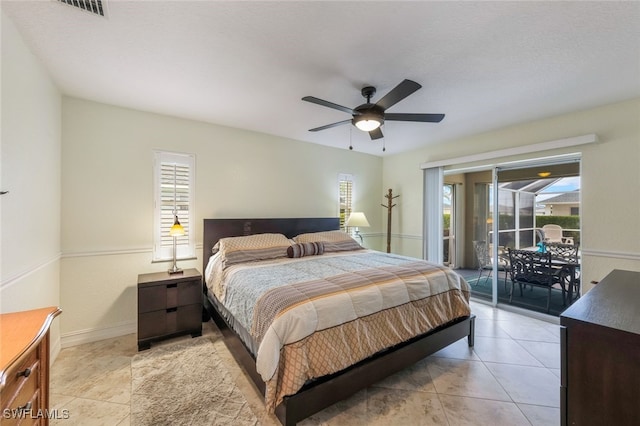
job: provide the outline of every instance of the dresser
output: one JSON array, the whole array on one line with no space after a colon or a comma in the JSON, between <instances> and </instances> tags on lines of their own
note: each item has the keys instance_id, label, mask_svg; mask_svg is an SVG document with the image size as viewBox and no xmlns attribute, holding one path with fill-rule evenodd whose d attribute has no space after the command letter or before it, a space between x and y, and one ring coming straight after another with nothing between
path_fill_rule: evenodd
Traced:
<instances>
[{"instance_id":1,"label":"dresser","mask_svg":"<svg viewBox=\"0 0 640 426\"><path fill-rule=\"evenodd\" d=\"M49 328L53 319L62 312L57 306L39 309L0 315L0 409L0 424L5 425L21 424L26 425L48 425L52 412L48 411L49 407Z\"/></svg>"},{"instance_id":2,"label":"dresser","mask_svg":"<svg viewBox=\"0 0 640 426\"><path fill-rule=\"evenodd\" d=\"M202 307L203 300L202 275L195 269L186 269L180 274L170 274L165 272L142 274L138 276L138 351L148 349L152 342L189 333L193 337L200 336L202 332Z\"/></svg>"},{"instance_id":3,"label":"dresser","mask_svg":"<svg viewBox=\"0 0 640 426\"><path fill-rule=\"evenodd\" d=\"M598 284L561 314L561 425L640 425L640 272L614 270Z\"/></svg>"}]
</instances>

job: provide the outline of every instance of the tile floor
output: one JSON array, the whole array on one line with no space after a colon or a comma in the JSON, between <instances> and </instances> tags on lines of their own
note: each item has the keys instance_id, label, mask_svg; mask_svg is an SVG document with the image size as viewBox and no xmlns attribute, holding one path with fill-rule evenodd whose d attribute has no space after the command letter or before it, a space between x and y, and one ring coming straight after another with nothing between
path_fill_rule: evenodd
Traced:
<instances>
[{"instance_id":1,"label":"tile floor","mask_svg":"<svg viewBox=\"0 0 640 426\"><path fill-rule=\"evenodd\" d=\"M469 349L464 339L421 361L415 365L305 420L302 425L391 425L528 425L552 426L560 423L559 396L560 354L558 325L498 309L472 301L472 311L477 316L475 348ZM70 418L51 422L63 425L129 425L131 377L130 361L138 351L134 334L63 349L51 368L51 409L68 410ZM228 352L215 325L210 322L203 326L203 333L218 338L216 349L262 425L279 425L275 417L264 412L261 397ZM185 337L159 344L171 344L191 337Z\"/></svg>"}]
</instances>

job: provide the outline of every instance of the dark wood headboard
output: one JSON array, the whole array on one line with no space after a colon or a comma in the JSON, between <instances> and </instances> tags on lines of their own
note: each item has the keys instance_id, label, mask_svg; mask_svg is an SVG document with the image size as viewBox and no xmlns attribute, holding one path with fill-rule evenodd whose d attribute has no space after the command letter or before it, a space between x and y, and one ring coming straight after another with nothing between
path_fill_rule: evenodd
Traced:
<instances>
[{"instance_id":1,"label":"dark wood headboard","mask_svg":"<svg viewBox=\"0 0 640 426\"><path fill-rule=\"evenodd\" d=\"M339 218L275 218L273 219L204 219L203 254L203 266L202 273L204 273L214 246L220 238L236 236L243 236L262 233L280 233L290 238L303 233L326 231L339 229Z\"/></svg>"}]
</instances>

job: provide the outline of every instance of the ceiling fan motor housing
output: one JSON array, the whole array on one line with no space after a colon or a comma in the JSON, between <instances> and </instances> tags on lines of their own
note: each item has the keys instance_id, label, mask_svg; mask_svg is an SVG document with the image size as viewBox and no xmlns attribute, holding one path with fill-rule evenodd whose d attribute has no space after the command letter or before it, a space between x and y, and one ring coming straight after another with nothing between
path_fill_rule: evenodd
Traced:
<instances>
[{"instance_id":1,"label":"ceiling fan motor housing","mask_svg":"<svg viewBox=\"0 0 640 426\"><path fill-rule=\"evenodd\" d=\"M351 122L355 125L361 121L374 120L379 122L380 127L384 122L384 110L380 107L370 103L366 103L354 108L354 114Z\"/></svg>"}]
</instances>

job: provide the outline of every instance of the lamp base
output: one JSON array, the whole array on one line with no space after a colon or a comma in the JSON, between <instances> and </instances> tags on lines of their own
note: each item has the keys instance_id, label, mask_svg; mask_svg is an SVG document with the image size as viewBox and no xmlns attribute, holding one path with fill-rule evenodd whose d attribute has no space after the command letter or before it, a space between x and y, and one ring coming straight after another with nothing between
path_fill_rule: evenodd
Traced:
<instances>
[{"instance_id":1,"label":"lamp base","mask_svg":"<svg viewBox=\"0 0 640 426\"><path fill-rule=\"evenodd\" d=\"M167 272L171 275L175 274L179 274L183 272L182 269L178 268L177 265L177 244L176 235L174 235L173 238L173 251L172 262L172 266ZM177 215L176 217L176 222L177 220Z\"/></svg>"}]
</instances>

